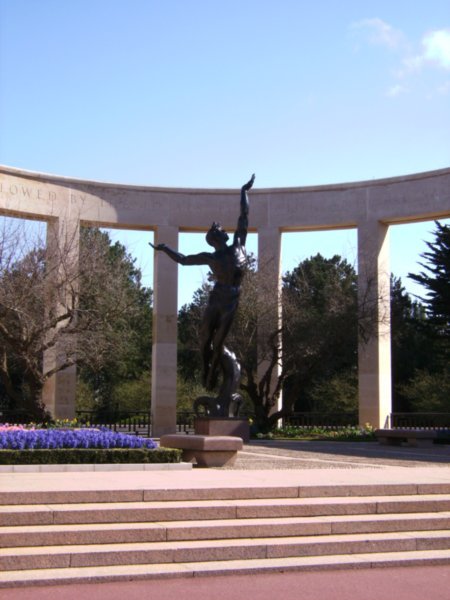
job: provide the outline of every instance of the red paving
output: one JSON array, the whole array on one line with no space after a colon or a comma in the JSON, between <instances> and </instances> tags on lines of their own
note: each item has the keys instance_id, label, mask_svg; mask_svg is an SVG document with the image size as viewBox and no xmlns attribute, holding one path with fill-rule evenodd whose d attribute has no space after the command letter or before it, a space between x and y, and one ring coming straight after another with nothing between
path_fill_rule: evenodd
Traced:
<instances>
[{"instance_id":1,"label":"red paving","mask_svg":"<svg viewBox=\"0 0 450 600\"><path fill-rule=\"evenodd\" d=\"M280 573L232 576L204 577L95 584L75 584L62 586L4 589L0 589L0 600L79 600L85 598L89 600L190 600L279 600L379 600L383 598L387 600L450 600L450 566L440 566L389 568Z\"/></svg>"}]
</instances>

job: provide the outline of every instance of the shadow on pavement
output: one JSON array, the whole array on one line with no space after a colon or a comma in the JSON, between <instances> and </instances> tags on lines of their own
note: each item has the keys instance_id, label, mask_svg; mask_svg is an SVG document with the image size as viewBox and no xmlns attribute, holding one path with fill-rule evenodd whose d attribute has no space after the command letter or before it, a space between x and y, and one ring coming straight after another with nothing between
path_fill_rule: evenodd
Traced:
<instances>
[{"instance_id":1,"label":"shadow on pavement","mask_svg":"<svg viewBox=\"0 0 450 600\"><path fill-rule=\"evenodd\" d=\"M425 447L391 446L383 446L376 442L347 442L280 440L252 440L247 447L250 451L254 450L263 454L268 454L272 451L281 456L296 456L300 459L307 459L309 454L319 454L331 456L365 459L379 465L379 459L387 463L417 462L446 464L450 464L450 445L433 445Z\"/></svg>"}]
</instances>

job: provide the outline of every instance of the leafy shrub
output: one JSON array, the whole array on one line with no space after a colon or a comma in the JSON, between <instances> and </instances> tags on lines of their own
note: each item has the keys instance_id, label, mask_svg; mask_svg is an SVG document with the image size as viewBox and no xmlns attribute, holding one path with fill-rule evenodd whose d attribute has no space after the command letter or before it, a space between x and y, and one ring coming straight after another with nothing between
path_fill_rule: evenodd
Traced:
<instances>
[{"instance_id":1,"label":"leafy shrub","mask_svg":"<svg viewBox=\"0 0 450 600\"><path fill-rule=\"evenodd\" d=\"M408 400L414 411L421 412L441 412L446 413L450 412L450 369L435 373L431 373L426 370L416 370L414 376L410 381L403 385L399 386L399 390L403 395Z\"/></svg>"},{"instance_id":2,"label":"leafy shrub","mask_svg":"<svg viewBox=\"0 0 450 600\"><path fill-rule=\"evenodd\" d=\"M290 426L274 430L273 437L278 438L305 439L311 439L335 441L375 441L375 437L373 429L368 423L365 427L345 426L347 427L312 427Z\"/></svg>"},{"instance_id":3,"label":"leafy shrub","mask_svg":"<svg viewBox=\"0 0 450 600\"><path fill-rule=\"evenodd\" d=\"M7 465L30 464L92 464L127 463L131 464L140 463L154 464L159 463L179 463L181 459L181 450L164 448L151 449L147 448L114 448L110 449L92 448L88 449L78 448L60 448L58 449L10 450L0 450L0 464Z\"/></svg>"}]
</instances>

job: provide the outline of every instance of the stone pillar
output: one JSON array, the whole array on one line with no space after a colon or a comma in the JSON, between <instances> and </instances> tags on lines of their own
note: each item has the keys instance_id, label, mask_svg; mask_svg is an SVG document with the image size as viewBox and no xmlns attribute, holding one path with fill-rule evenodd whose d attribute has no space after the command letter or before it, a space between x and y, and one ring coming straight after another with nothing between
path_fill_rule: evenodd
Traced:
<instances>
[{"instance_id":1,"label":"stone pillar","mask_svg":"<svg viewBox=\"0 0 450 600\"><path fill-rule=\"evenodd\" d=\"M78 270L79 250L79 223L78 219L60 217L47 223L47 247L50 276L49 285L54 285L58 277L62 278L63 287L65 278L69 277L73 269ZM43 390L42 399L48 411L57 419L73 419L75 415L76 385L76 366L74 365L60 371L58 371L45 382ZM58 367L64 359L64 353L63 340L56 344L44 353L43 362L44 374ZM65 311L62 301L56 310ZM71 285L76 284L76 279L72 278ZM64 327L64 321L59 325Z\"/></svg>"},{"instance_id":2,"label":"stone pillar","mask_svg":"<svg viewBox=\"0 0 450 600\"><path fill-rule=\"evenodd\" d=\"M385 427L392 409L391 402L391 362L390 329L390 275L389 252L389 226L377 221L366 221L358 224L358 297L360 334L358 355L359 359L359 422L362 427L369 422L374 428Z\"/></svg>"},{"instance_id":3,"label":"stone pillar","mask_svg":"<svg viewBox=\"0 0 450 600\"><path fill-rule=\"evenodd\" d=\"M262 379L267 372L272 355L269 350L268 343L270 336L274 334L281 325L281 280L280 276L281 256L281 235L278 228L265 228L258 230L258 268L259 298L258 303L260 314L258 321L258 333L257 337L258 349L258 381ZM274 392L280 370L279 365L274 368L270 384L270 390ZM277 406L273 407L271 413L281 409L281 394ZM281 339L279 342L281 348Z\"/></svg>"},{"instance_id":4,"label":"stone pillar","mask_svg":"<svg viewBox=\"0 0 450 600\"><path fill-rule=\"evenodd\" d=\"M166 255L160 252L154 252L154 287L152 368L152 400L151 405L152 427L152 437L158 437L165 434L176 432L176 393L177 371L177 301L178 279L178 265ZM155 231L155 245L163 242L174 250L178 250L178 228L163 225Z\"/></svg>"}]
</instances>

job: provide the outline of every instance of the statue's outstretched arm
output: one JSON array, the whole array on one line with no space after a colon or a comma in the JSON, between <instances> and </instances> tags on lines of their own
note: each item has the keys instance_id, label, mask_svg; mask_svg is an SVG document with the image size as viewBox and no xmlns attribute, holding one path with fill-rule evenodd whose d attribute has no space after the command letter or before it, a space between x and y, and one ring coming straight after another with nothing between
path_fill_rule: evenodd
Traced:
<instances>
[{"instance_id":1,"label":"statue's outstretched arm","mask_svg":"<svg viewBox=\"0 0 450 600\"><path fill-rule=\"evenodd\" d=\"M187 265L210 265L211 257L210 253L205 252L194 255L184 255L178 252L173 250L164 244L160 244L156 245L149 243L156 251L161 251L168 255L170 258L179 264L186 266Z\"/></svg>"},{"instance_id":2,"label":"statue's outstretched arm","mask_svg":"<svg viewBox=\"0 0 450 600\"><path fill-rule=\"evenodd\" d=\"M255 179L255 175L253 174L249 181L241 187L240 214L234 239L235 241L239 241L241 245L245 245L248 227L249 200L247 192L252 188Z\"/></svg>"}]
</instances>

